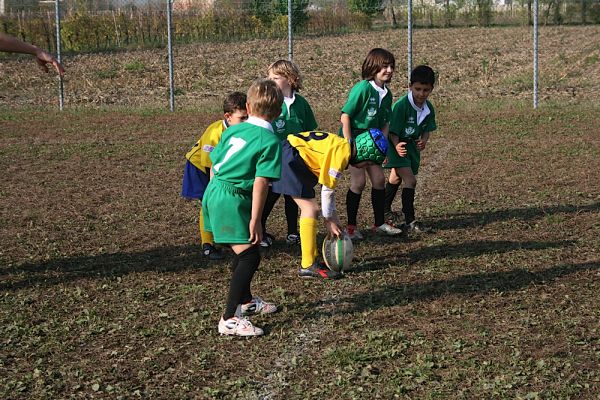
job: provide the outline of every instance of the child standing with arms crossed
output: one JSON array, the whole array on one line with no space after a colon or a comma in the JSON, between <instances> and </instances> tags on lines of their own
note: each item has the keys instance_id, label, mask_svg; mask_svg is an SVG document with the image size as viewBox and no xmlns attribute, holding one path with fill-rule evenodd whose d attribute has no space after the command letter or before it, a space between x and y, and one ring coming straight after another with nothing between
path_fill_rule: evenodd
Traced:
<instances>
[{"instance_id":1,"label":"child standing with arms crossed","mask_svg":"<svg viewBox=\"0 0 600 400\"><path fill-rule=\"evenodd\" d=\"M341 120L343 136L351 143L357 135L371 128L380 129L387 139L392 103L392 94L386 85L391 81L395 65L395 59L392 53L384 49L374 48L367 55L362 65L362 80L351 89L348 99L342 109ZM357 216L362 192L366 184L366 174L370 178L372 186L371 199L375 221L373 228L375 232L391 235L400 235L402 231L387 224L384 219L385 183L385 176L381 165L375 164L362 169L350 166L350 188L347 193L346 202L348 223L347 228L348 234L351 239L363 239L363 235L357 228Z\"/></svg>"},{"instance_id":2,"label":"child standing with arms crossed","mask_svg":"<svg viewBox=\"0 0 600 400\"><path fill-rule=\"evenodd\" d=\"M205 191L209 181L212 162L209 155L220 140L223 132L229 127L245 121L248 117L246 109L246 94L239 92L232 92L225 97L223 104L223 119L210 124L195 145L186 155L187 160L184 171L181 196L185 198L202 200ZM212 234L204 229L203 213L200 206L199 227L203 254L211 260L219 260L224 258L222 254L214 245L214 239Z\"/></svg>"},{"instance_id":3,"label":"child standing with arms crossed","mask_svg":"<svg viewBox=\"0 0 600 400\"><path fill-rule=\"evenodd\" d=\"M242 315L255 314L268 314L277 311L277 306L252 295L250 287L252 279L260 264L260 255L258 247L262 239L261 217L270 181L279 179L281 172L281 144L273 133L271 122L280 114L283 95L277 86L273 81L261 79L254 82L248 90L246 105L249 117L247 121L227 129L219 143L211 154L213 178L209 182L203 201L203 209L205 228L213 233L215 242L229 244L235 254L231 267L232 272L225 310L218 324L219 334L243 336L258 336L264 333L262 329L255 326Z\"/></svg>"},{"instance_id":4,"label":"child standing with arms crossed","mask_svg":"<svg viewBox=\"0 0 600 400\"><path fill-rule=\"evenodd\" d=\"M385 194L386 220L399 225L399 219L397 214L390 209L395 196L401 184L402 213L404 214L404 224L402 228L408 232L432 232L431 228L423 226L415 219L414 200L417 181L416 177L420 164L420 154L425 148L431 133L437 128L434 109L431 103L427 100L434 87L435 81L434 71L429 66L419 65L411 72L409 92L393 104L390 126L389 144L391 149L388 154L387 168L392 168L386 187Z\"/></svg>"},{"instance_id":5,"label":"child standing with arms crossed","mask_svg":"<svg viewBox=\"0 0 600 400\"><path fill-rule=\"evenodd\" d=\"M279 116L272 123L274 131L280 141L284 141L288 135L317 129L317 123L313 111L305 98L297 93L302 87L302 77L298 68L295 64L287 60L278 60L267 68L268 78L275 82L284 95L284 102ZM298 229L298 206L289 195L284 195L287 230L286 243L291 244L300 244L300 235ZM266 221L280 195L269 190L269 194L265 206L262 222L265 233L261 246L268 247L272 244L272 237L266 233Z\"/></svg>"}]
</instances>

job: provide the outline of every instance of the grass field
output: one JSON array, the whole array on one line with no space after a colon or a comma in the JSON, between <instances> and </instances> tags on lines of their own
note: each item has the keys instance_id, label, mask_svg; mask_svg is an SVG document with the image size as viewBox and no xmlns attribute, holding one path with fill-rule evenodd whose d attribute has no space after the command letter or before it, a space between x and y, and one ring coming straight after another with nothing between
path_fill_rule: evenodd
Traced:
<instances>
[{"instance_id":1,"label":"grass field","mask_svg":"<svg viewBox=\"0 0 600 400\"><path fill-rule=\"evenodd\" d=\"M546 76L563 77L535 112L525 90L505 89L523 79L525 68L499 61L487 87L480 85L483 70L466 82L442 83L432 98L440 126L427 147L417 193L417 210L423 221L437 228L437 233L400 240L371 236L356 245L355 265L341 281L305 281L296 277L300 250L285 246L281 204L273 213L268 228L280 240L265 256L254 282L254 292L281 305L281 313L252 320L267 331L265 338L241 339L219 337L215 330L226 296L229 260L208 263L200 254L196 230L198 205L179 199L183 155L208 123L217 118L215 101L206 100L206 106L169 113L152 108L119 108L69 109L63 113L32 106L46 103L47 97L29 97L31 80L23 77L23 101L0 110L0 263L0 399L92 398L355 399L600 399L600 180L599 75L591 60L600 50L576 39L579 34L599 32L590 27L569 30L548 61L580 53L584 74L558 62ZM337 114L340 89L314 95L317 115L324 127L336 127ZM306 96L311 101L315 72L301 63L307 74ZM325 86L353 81L351 66ZM2 65L13 72L27 65L18 59ZM518 37L526 31L499 30L495 34ZM465 30L444 30L451 42ZM369 210L360 219L364 227L372 223ZM19 90L16 85L1 98L5 102ZM338 194L338 208L348 185L347 179ZM433 43L444 55L453 51ZM363 197L364 210L370 209L367 196ZM3 88L13 85L3 78Z\"/></svg>"}]
</instances>

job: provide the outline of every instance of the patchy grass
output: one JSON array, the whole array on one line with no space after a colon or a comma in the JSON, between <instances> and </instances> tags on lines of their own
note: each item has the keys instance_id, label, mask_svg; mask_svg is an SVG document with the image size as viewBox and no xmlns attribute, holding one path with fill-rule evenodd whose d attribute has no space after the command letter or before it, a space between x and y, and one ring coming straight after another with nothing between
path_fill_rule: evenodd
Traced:
<instances>
[{"instance_id":1,"label":"patchy grass","mask_svg":"<svg viewBox=\"0 0 600 400\"><path fill-rule=\"evenodd\" d=\"M0 60L7 79L0 81L0 168L3 172L0 191L0 397L8 399L86 398L335 399L472 399L597 399L600 392L600 296L600 180L600 170L598 26L541 28L540 108L532 111L530 64L529 28L415 30L414 59L431 62L440 77L432 98L440 124L424 153L417 191L417 216L438 230L435 234L399 239L369 236L357 245L354 266L337 282L305 281L295 277L301 252L285 245L282 203L275 208L267 229L280 240L264 256L252 290L283 307L281 313L252 320L267 331L266 337L246 340L218 337L215 328L225 301L231 255L226 261L209 263L201 255L197 230L198 205L179 198L184 155L206 126L218 118L224 93L247 87L274 59L288 57L286 40L180 46L176 54L177 112L168 113L165 55L163 49L79 56L67 60L67 109L63 114L38 107L51 104L56 92L53 80L31 74L30 58ZM322 129L337 130L339 109L353 83L360 78L360 63L371 46L391 47L396 53L397 73L392 89L397 98L404 86L403 34L400 29L357 35L297 40L294 54L306 79L302 93L310 100ZM361 227L372 224L368 190L362 201ZM338 193L338 207L343 208L347 177Z\"/></svg>"},{"instance_id":2,"label":"patchy grass","mask_svg":"<svg viewBox=\"0 0 600 400\"><path fill-rule=\"evenodd\" d=\"M111 110L52 112L34 110L1 112L0 165L5 174L0 192L0 338L0 394L5 399L60 398L373 398L450 398L595 399L600 391L600 320L600 242L599 136L596 125L600 115L598 104L546 104L535 112L524 102L495 99L481 102L457 101L438 107L440 129L432 137L419 179L417 210L422 219L436 228L438 233L401 240L371 236L356 245L355 266L337 282L304 281L295 276L300 250L285 246L281 203L274 211L268 227L280 240L265 256L254 282L254 292L278 303L283 310L272 316L252 319L267 330L266 337L246 340L218 337L215 328L225 300L229 261L208 263L200 254L196 229L198 205L182 201L178 196L185 151L218 113ZM364 196L361 225L371 224L368 196ZM335 113L321 113L324 125L335 125ZM338 201L349 183L343 181Z\"/></svg>"}]
</instances>

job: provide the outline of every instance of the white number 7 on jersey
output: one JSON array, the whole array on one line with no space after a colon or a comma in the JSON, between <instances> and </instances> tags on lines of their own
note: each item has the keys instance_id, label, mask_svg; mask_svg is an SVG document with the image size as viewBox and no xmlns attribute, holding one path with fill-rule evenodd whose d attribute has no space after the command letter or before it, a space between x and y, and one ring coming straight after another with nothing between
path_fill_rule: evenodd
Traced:
<instances>
[{"instance_id":1,"label":"white number 7 on jersey","mask_svg":"<svg viewBox=\"0 0 600 400\"><path fill-rule=\"evenodd\" d=\"M245 146L246 142L246 141L240 138L233 137L229 140L228 144L230 147L225 155L225 156L222 161L214 165L213 168L215 171L219 171L220 166L224 163L229 159L230 159L232 155L239 151Z\"/></svg>"}]
</instances>

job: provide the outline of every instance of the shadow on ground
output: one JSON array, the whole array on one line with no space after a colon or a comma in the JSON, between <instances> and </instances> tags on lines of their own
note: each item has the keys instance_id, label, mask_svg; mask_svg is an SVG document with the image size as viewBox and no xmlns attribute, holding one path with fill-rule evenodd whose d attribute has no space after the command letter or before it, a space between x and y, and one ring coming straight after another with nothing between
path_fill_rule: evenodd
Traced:
<instances>
[{"instance_id":1,"label":"shadow on ground","mask_svg":"<svg viewBox=\"0 0 600 400\"><path fill-rule=\"evenodd\" d=\"M592 212L600 212L600 202L596 202L588 205L559 205L547 207L533 208L520 208L481 212L469 213L450 214L446 216L434 219L428 219L428 223L437 230L461 229L477 227L481 227L496 222L512 220L530 221L554 214L565 213L574 214Z\"/></svg>"},{"instance_id":2,"label":"shadow on ground","mask_svg":"<svg viewBox=\"0 0 600 400\"><path fill-rule=\"evenodd\" d=\"M420 301L433 300L448 295L462 295L481 294L496 291L501 292L516 291L532 285L543 285L573 274L600 269L600 260L593 260L588 262L564 264L538 271L533 272L523 268L518 268L508 271L471 274L462 276L447 280L439 280L428 282L417 282L394 286L389 285L378 289L337 298L335 302L339 305L332 311L319 310L319 306L331 304L331 300L315 302L309 307L316 311L307 314L306 319L326 317L339 314L358 313Z\"/></svg>"},{"instance_id":3,"label":"shadow on ground","mask_svg":"<svg viewBox=\"0 0 600 400\"><path fill-rule=\"evenodd\" d=\"M191 269L207 268L216 265L214 261L209 262L202 254L198 245L185 245L159 248L137 253L120 253L102 254L94 256L81 256L24 264L0 271L3 275L0 290L16 290L34 286L48 286L83 278L99 278L123 276L130 273L150 271L163 272L176 272Z\"/></svg>"}]
</instances>

